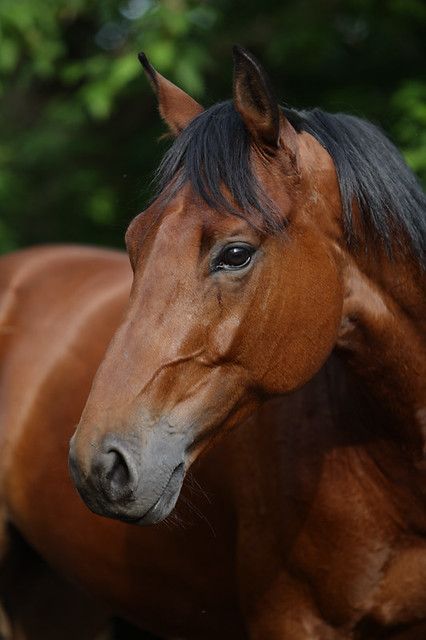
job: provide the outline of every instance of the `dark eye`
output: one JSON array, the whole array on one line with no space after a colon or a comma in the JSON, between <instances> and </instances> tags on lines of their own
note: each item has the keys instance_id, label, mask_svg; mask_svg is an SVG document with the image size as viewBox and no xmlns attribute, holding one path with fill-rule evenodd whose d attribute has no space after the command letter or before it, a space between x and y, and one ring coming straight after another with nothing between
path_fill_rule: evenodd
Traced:
<instances>
[{"instance_id":1,"label":"dark eye","mask_svg":"<svg viewBox=\"0 0 426 640\"><path fill-rule=\"evenodd\" d=\"M215 270L237 270L246 267L250 262L255 249L249 245L241 244L233 244L224 248L218 256L215 262Z\"/></svg>"}]
</instances>

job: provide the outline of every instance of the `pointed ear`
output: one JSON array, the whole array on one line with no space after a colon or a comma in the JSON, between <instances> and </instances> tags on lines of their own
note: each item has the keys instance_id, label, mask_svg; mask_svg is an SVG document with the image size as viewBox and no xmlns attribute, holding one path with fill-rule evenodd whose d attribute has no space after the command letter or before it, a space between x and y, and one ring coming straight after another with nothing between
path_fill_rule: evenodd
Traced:
<instances>
[{"instance_id":1,"label":"pointed ear","mask_svg":"<svg viewBox=\"0 0 426 640\"><path fill-rule=\"evenodd\" d=\"M289 151L290 155L296 157L296 132L280 110L279 106L268 77L259 62L246 50L235 45L233 49L234 61L234 82L233 91L235 108L240 114L253 139L261 146L273 150L283 146Z\"/></svg>"},{"instance_id":2,"label":"pointed ear","mask_svg":"<svg viewBox=\"0 0 426 640\"><path fill-rule=\"evenodd\" d=\"M138 58L141 63L153 89L157 97L160 114L170 129L172 134L176 136L189 124L189 122L203 111L203 107L185 92L169 81L156 71L152 66L144 53L139 53Z\"/></svg>"}]
</instances>

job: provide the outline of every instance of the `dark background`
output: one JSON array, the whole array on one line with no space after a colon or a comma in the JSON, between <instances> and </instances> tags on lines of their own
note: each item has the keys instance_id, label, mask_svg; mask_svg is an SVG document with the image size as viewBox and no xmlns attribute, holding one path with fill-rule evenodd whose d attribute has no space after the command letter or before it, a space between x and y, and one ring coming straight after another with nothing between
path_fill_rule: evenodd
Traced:
<instances>
[{"instance_id":1,"label":"dark background","mask_svg":"<svg viewBox=\"0 0 426 640\"><path fill-rule=\"evenodd\" d=\"M303 107L320 106L328 110L351 112L379 123L397 144L421 179L426 182L426 80L425 76L426 4L423 0L262 0L257 2L221 0L195 2L183 0L0 0L0 252L41 242L75 242L123 246L123 233L130 219L143 208L149 194L152 174L168 142L158 140L164 130L150 89L135 55L144 49L157 69L206 105L230 97L232 74L231 46L236 42L255 52L270 73L279 99L288 106Z\"/></svg>"}]
</instances>

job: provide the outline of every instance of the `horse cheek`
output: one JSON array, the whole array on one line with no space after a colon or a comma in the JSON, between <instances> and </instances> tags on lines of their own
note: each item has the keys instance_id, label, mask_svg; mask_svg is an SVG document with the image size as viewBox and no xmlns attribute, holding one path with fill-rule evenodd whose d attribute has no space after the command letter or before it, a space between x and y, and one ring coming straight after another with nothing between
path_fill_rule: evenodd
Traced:
<instances>
[{"instance_id":1,"label":"horse cheek","mask_svg":"<svg viewBox=\"0 0 426 640\"><path fill-rule=\"evenodd\" d=\"M318 242L318 238L306 236L289 246L281 267L277 287L277 299L274 312L270 315L272 322L268 329L269 340L265 340L269 353L267 370L263 373L261 384L264 391L272 394L289 392L301 386L314 376L321 367L333 349L337 338L341 317L343 301L343 286L338 263L325 244Z\"/></svg>"}]
</instances>

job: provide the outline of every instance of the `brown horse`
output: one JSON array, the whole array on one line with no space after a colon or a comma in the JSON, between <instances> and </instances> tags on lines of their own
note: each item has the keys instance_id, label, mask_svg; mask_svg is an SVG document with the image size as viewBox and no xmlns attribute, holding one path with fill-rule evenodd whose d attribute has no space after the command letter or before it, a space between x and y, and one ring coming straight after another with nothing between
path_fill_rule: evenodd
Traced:
<instances>
[{"instance_id":1,"label":"brown horse","mask_svg":"<svg viewBox=\"0 0 426 640\"><path fill-rule=\"evenodd\" d=\"M425 504L426 370L424 269L426 242L426 198L397 151L374 126L351 116L280 109L262 69L250 54L235 49L234 100L205 109L153 70L144 56L140 57L157 95L161 114L177 138L159 168L159 192L149 208L132 222L125 237L134 278L124 254L81 248L30 249L4 258L1 267L1 455L4 543L18 532L57 572L100 600L105 608L162 637L195 639L318 640L378 639L419 640L426 638L426 517ZM68 622L46 620L43 635L34 633L16 587L3 594L5 609L29 638L67 637ZM102 611L82 603L79 638L90 636ZM75 493L66 470L68 442L85 406L70 448L70 468L76 486L93 515ZM40 587L34 601L44 597Z\"/></svg>"}]
</instances>

